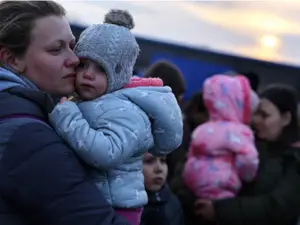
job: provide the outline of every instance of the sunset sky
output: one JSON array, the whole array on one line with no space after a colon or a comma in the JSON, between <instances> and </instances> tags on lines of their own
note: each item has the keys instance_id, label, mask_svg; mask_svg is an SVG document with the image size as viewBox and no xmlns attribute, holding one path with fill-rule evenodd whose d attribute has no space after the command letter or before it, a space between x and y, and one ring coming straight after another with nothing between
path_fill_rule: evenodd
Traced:
<instances>
[{"instance_id":1,"label":"sunset sky","mask_svg":"<svg viewBox=\"0 0 300 225\"><path fill-rule=\"evenodd\" d=\"M104 14L111 8L128 9L134 17L136 25L133 32L140 36L168 41L201 48L207 48L217 51L236 55L240 55L288 64L300 65L300 0L288 1L176 1L145 1L141 0L137 1L60 1L67 9L69 17L71 21L85 25L103 22Z\"/></svg>"}]
</instances>

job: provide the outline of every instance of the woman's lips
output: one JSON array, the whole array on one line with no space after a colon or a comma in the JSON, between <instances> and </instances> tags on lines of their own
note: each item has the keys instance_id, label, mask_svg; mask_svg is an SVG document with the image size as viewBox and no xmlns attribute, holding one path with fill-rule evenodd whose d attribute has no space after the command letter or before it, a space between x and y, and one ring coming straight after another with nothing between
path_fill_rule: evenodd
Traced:
<instances>
[{"instance_id":1,"label":"woman's lips","mask_svg":"<svg viewBox=\"0 0 300 225\"><path fill-rule=\"evenodd\" d=\"M65 78L76 78L76 73L74 72L75 73L71 73L65 76Z\"/></svg>"},{"instance_id":2,"label":"woman's lips","mask_svg":"<svg viewBox=\"0 0 300 225\"><path fill-rule=\"evenodd\" d=\"M75 85L76 77L76 73L71 73L63 77L64 82L67 82L69 84Z\"/></svg>"}]
</instances>

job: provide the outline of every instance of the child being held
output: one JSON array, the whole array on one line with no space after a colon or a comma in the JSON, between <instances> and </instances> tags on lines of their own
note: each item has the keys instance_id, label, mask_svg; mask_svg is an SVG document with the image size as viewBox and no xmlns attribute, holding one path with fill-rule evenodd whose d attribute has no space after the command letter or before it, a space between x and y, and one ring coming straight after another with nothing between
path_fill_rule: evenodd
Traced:
<instances>
[{"instance_id":1,"label":"child being held","mask_svg":"<svg viewBox=\"0 0 300 225\"><path fill-rule=\"evenodd\" d=\"M242 181L249 182L255 178L259 164L258 155L255 145L253 133L249 126L251 115L256 109L259 102L259 98L251 88L247 79L243 76L238 76L232 77L225 75L216 75L209 78L204 82L203 91L203 98L210 117L209 121L197 127L193 133L187 160L183 173L183 179L186 185L198 198L214 200L219 199L234 197L241 187Z\"/></svg>"},{"instance_id":2,"label":"child being held","mask_svg":"<svg viewBox=\"0 0 300 225\"><path fill-rule=\"evenodd\" d=\"M133 19L128 12L120 10L112 10L106 15L104 23L91 26L82 33L75 48L75 52L80 59L76 80L76 90L81 99L79 103L68 101L64 98L54 109L49 116L52 125L83 161L91 166L90 175L109 203L115 208L117 213L123 216L133 225L138 225L143 207L147 202L147 194L144 187L144 180L142 168L142 161L144 153L149 151L154 155L163 156L169 153L180 145L182 138L182 124L181 111L174 96L168 86L163 87L161 79L148 79L132 78L133 68L139 52L139 47L134 36L130 31L133 26Z\"/></svg>"}]
</instances>

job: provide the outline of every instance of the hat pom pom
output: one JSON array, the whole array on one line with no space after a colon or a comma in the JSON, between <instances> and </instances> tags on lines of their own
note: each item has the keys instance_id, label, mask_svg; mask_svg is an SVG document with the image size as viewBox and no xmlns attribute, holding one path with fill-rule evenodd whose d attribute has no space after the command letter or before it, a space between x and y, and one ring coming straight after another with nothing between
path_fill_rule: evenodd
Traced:
<instances>
[{"instance_id":1,"label":"hat pom pom","mask_svg":"<svg viewBox=\"0 0 300 225\"><path fill-rule=\"evenodd\" d=\"M112 9L105 15L104 23L111 24L112 24L125 27L129 29L129 30L133 29L135 25L134 22L133 18L130 13L126 10Z\"/></svg>"}]
</instances>

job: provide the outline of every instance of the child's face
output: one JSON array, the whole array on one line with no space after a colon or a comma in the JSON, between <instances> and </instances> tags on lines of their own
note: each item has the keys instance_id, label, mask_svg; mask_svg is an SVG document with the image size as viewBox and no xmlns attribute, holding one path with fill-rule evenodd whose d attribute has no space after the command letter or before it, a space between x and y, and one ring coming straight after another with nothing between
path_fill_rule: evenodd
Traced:
<instances>
[{"instance_id":1,"label":"child's face","mask_svg":"<svg viewBox=\"0 0 300 225\"><path fill-rule=\"evenodd\" d=\"M143 169L145 186L147 190L155 192L160 190L165 183L168 171L168 168L166 162L166 157L156 157L149 153L145 153L144 155L143 162Z\"/></svg>"},{"instance_id":2,"label":"child's face","mask_svg":"<svg viewBox=\"0 0 300 225\"><path fill-rule=\"evenodd\" d=\"M81 59L79 65L77 69L76 84L76 91L80 96L83 100L91 100L101 96L106 91L107 87L107 77L104 70L98 65L93 61L86 59Z\"/></svg>"}]
</instances>

